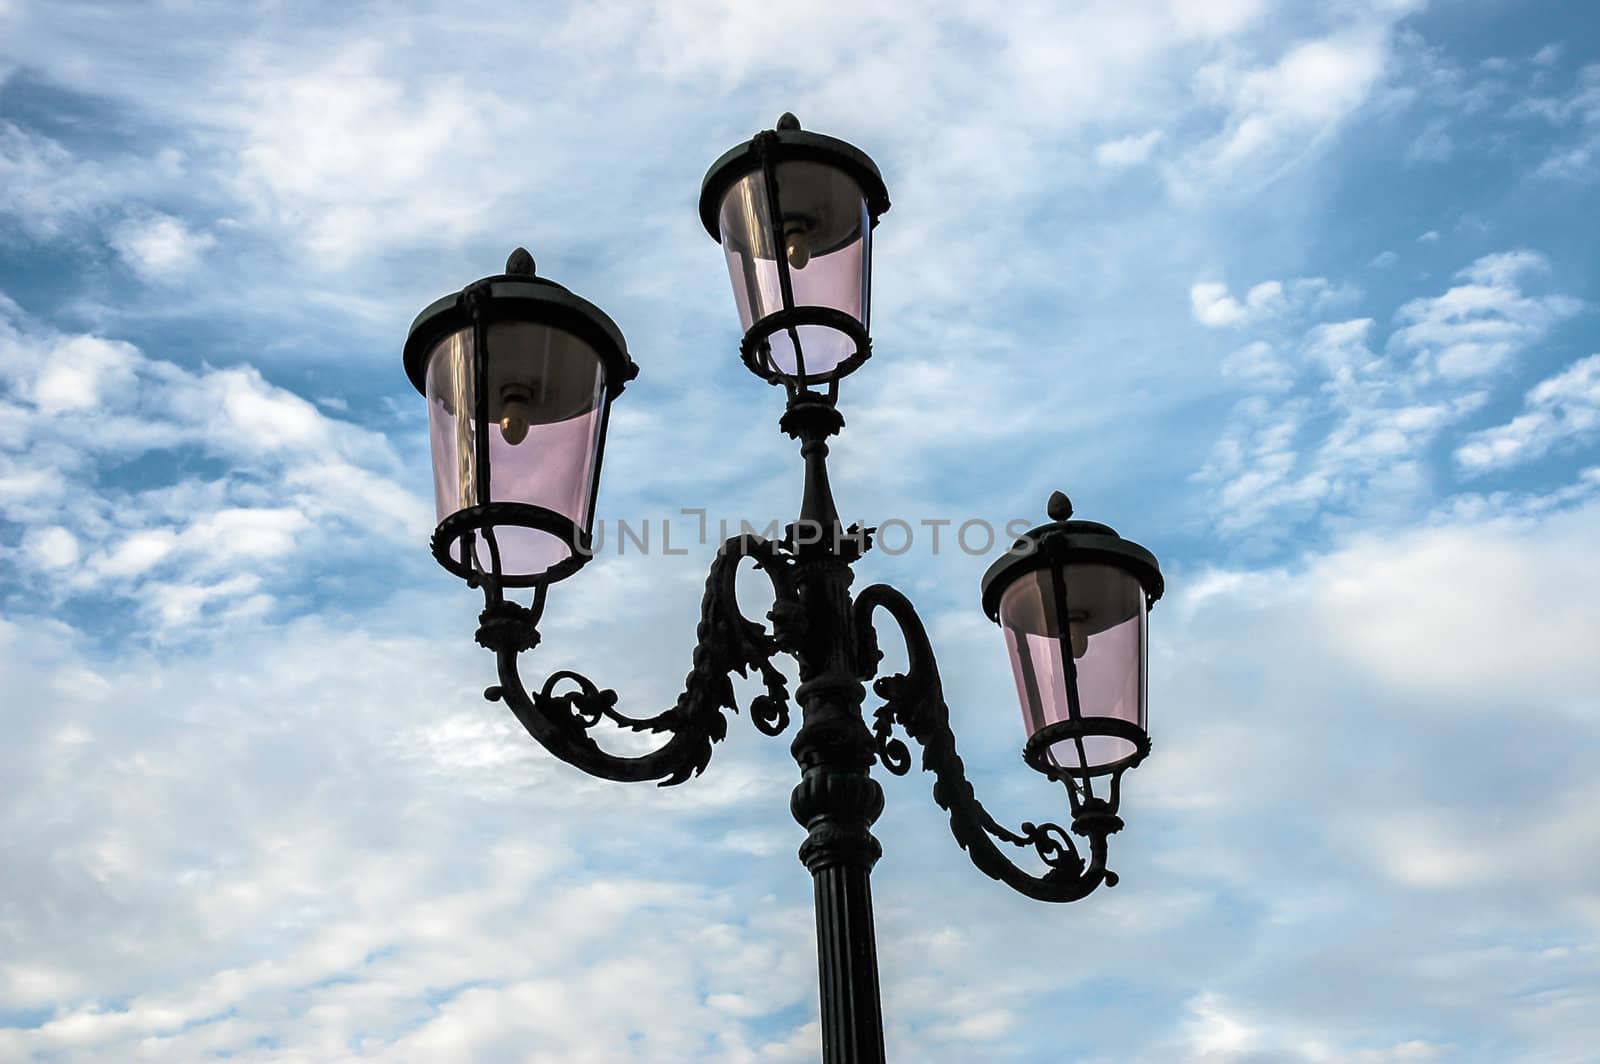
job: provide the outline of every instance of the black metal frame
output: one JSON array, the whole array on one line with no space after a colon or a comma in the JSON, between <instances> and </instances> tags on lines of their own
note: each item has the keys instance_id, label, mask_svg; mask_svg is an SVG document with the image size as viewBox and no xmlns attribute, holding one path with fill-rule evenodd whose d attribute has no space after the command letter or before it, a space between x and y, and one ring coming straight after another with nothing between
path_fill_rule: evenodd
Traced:
<instances>
[{"instance_id":1,"label":"black metal frame","mask_svg":"<svg viewBox=\"0 0 1600 1064\"><path fill-rule=\"evenodd\" d=\"M882 1061L883 1047L869 876L882 848L869 830L883 809L883 793L870 771L875 763L898 776L912 768L912 753L896 729L922 748L922 767L934 775L933 800L949 814L951 834L981 872L1036 900L1069 903L1118 878L1106 865L1109 837L1124 826L1118 812L1123 765L1115 769L1106 795L1098 796L1048 761L1049 734L1041 732L1024 752L1028 765L1067 786L1071 824L1023 822L1016 831L1000 824L975 796L956 746L933 652L921 621L903 593L880 583L851 596L852 566L871 545L871 529L841 526L828 482L826 440L844 426L841 414L820 396L804 394L789 401L780 427L800 441L806 477L801 514L782 542L749 535L728 539L718 551L706 583L691 670L673 707L652 716L634 717L618 711L616 693L571 670L555 671L534 689L522 681L518 657L537 646L547 587L538 587L531 607L511 601L489 581L476 640L497 655L499 680L484 696L506 704L532 737L558 758L594 776L628 782L682 783L707 768L715 744L727 736L727 713L740 709L731 677L757 675L765 688L747 707L756 729L774 737L788 729L792 714L788 681L773 660L785 654L798 664L801 724L790 747L803 775L791 798L791 812L808 833L799 855L815 878L825 1061ZM894 621L908 652L907 672L875 679L871 689L883 700L868 724L862 701L882 659L873 618L880 610ZM735 593L736 569L747 559L769 578L774 596L769 629L742 616ZM620 730L667 736L655 751L630 757L607 752L595 738L602 720ZM1030 850L1044 869L1031 873L1015 862L1005 849ZM824 534L799 536L801 526ZM1072 836L1087 840L1086 856Z\"/></svg>"},{"instance_id":2,"label":"black metal frame","mask_svg":"<svg viewBox=\"0 0 1600 1064\"><path fill-rule=\"evenodd\" d=\"M871 271L870 253L864 265L867 272L862 322L834 308L796 304L787 258L779 252L776 262L783 308L753 322L741 342L741 357L750 370L774 385L782 383L791 393L824 383L834 390L838 381L867 361L872 353L869 335ZM713 164L703 179L699 207L702 223L714 240L722 241L718 218L724 196L737 182L753 172L762 171L775 249L784 247L783 219L776 168L784 162L807 161L828 165L849 175L861 189L866 201L870 230L890 207L887 188L876 165L864 152L842 140L802 130L794 114L784 113L774 130L766 130L727 152ZM798 327L812 324L840 332L855 343L854 352L825 374L807 373ZM768 338L787 330L796 355L796 374L783 374L772 361Z\"/></svg>"},{"instance_id":3,"label":"black metal frame","mask_svg":"<svg viewBox=\"0 0 1600 1064\"><path fill-rule=\"evenodd\" d=\"M817 384L826 384L836 387L838 380L852 372L871 357L871 343L868 330L852 316L835 308L814 306L797 306L774 312L755 322L745 334L740 345L741 359L750 370L773 385L784 384L793 395L795 389ZM855 342L856 350L826 374L805 374L802 348L796 330L802 325L819 325L843 334ZM797 366L802 372L796 375L784 374L772 359L769 341L770 336L782 331L789 331L797 353ZM787 272L786 262L779 270Z\"/></svg>"},{"instance_id":4,"label":"black metal frame","mask_svg":"<svg viewBox=\"0 0 1600 1064\"><path fill-rule=\"evenodd\" d=\"M412 322L402 360L411 383L425 396L428 355L442 338L469 327L473 330L473 393L476 403L474 457L478 504L446 516L437 524L430 549L443 568L474 586L481 582L499 588L543 587L572 575L592 558L591 536L612 401L639 372L615 323L597 307L553 281L535 275L535 262L526 250L518 247L508 259L505 273L481 279L431 304ZM586 343L601 360L604 386L598 446L583 524L543 506L492 499L488 412L488 328L498 322L526 321L561 330ZM494 529L503 525L539 529L565 542L571 550L569 557L541 574L509 577L503 571ZM487 572L480 563L475 542L482 537L491 560Z\"/></svg>"},{"instance_id":5,"label":"black metal frame","mask_svg":"<svg viewBox=\"0 0 1600 1064\"><path fill-rule=\"evenodd\" d=\"M721 241L718 216L724 194L741 178L766 164L790 161L812 161L832 166L850 175L863 190L873 226L890 207L890 199L880 170L867 154L847 141L801 129L797 118L787 111L779 120L774 130L764 130L751 139L727 151L712 164L702 181L698 210L704 227L712 238Z\"/></svg>"},{"instance_id":6,"label":"black metal frame","mask_svg":"<svg viewBox=\"0 0 1600 1064\"><path fill-rule=\"evenodd\" d=\"M882 850L871 830L885 803L873 766L904 776L913 765L908 740L920 746L936 803L947 812L952 835L980 872L1033 899L1072 902L1118 879L1106 866L1109 837L1124 826L1119 814L1121 775L1149 751L1148 737L1133 727L1137 756L1111 768L1104 795L1052 761L1049 744L1066 736L1061 726L1042 729L1023 750L1026 763L1067 790L1071 824L1023 822L1015 831L999 823L978 800L958 753L934 655L921 621L906 596L882 583L851 594L853 566L872 546L872 529L842 525L827 473L828 439L843 429L835 376L824 393L787 378L788 402L778 426L798 443L805 468L800 515L778 542L747 534L727 540L717 552L706 582L691 669L675 705L653 716L633 717L618 711L616 693L571 670L556 671L534 688L520 676L520 656L536 647L550 583L537 583L530 606L509 600L501 580L479 580L486 600L475 639L496 655L499 681L484 696L506 704L532 737L556 757L594 776L628 782L681 783L705 770L739 703L731 677L756 675L765 689L747 707L756 729L774 737L789 729L794 701L801 711L790 749L802 777L791 794L790 812L807 833L798 853L814 881L824 1062L883 1062L884 1048L869 875ZM1071 559L1105 559L1137 573L1152 603L1163 587L1155 558L1102 525L1067 521L1071 507L1059 493L1051 501L1052 523L1026 535L984 577L983 607L994 618L1003 589L1021 575ZM824 153L844 166L871 162L843 142L804 135L788 115L778 130L729 153L708 174L701 201L701 216L715 237L715 210L726 184L770 156L772 144ZM768 577L775 597L764 627L740 613L735 586L739 565L747 560ZM907 651L907 671L879 678L878 612L893 620ZM596 739L602 722L619 731L665 736L660 746L640 756L611 753ZM775 660L781 654L797 663L799 683L793 694ZM1026 871L1007 850L1031 851L1042 870ZM869 718L863 707L867 682L882 701ZM888 205L878 177L873 221ZM789 329L804 319L793 316L759 325ZM863 327L859 339L863 353L870 344ZM1075 704L1076 674L1067 673Z\"/></svg>"},{"instance_id":7,"label":"black metal frame","mask_svg":"<svg viewBox=\"0 0 1600 1064\"><path fill-rule=\"evenodd\" d=\"M1099 562L1127 570L1141 583L1150 606L1164 594L1164 581L1156 558L1143 547L1120 536L1109 526L1096 522L1072 519L1072 504L1064 493L1054 492L1046 505L1051 522L1033 528L1016 539L1011 548L993 563L982 578L981 589L983 609L991 620L997 620L1000 600L1005 590L1017 579L1029 573L1070 564Z\"/></svg>"},{"instance_id":8,"label":"black metal frame","mask_svg":"<svg viewBox=\"0 0 1600 1064\"><path fill-rule=\"evenodd\" d=\"M577 571L592 557L592 534L564 515L545 507L523 503L501 501L466 508L449 515L437 525L430 544L432 554L443 568L473 585L486 578L505 588L527 588L556 582ZM507 525L536 529L560 539L574 549L569 558L536 577L505 576L498 559L498 548L493 529ZM483 536L491 556L491 565L487 573L478 565L474 539ZM593 507L591 503L590 520L592 526Z\"/></svg>"},{"instance_id":9,"label":"black metal frame","mask_svg":"<svg viewBox=\"0 0 1600 1064\"><path fill-rule=\"evenodd\" d=\"M1068 783L1069 792L1093 798L1093 779L1110 775L1113 794L1120 786L1121 774L1147 757L1152 743L1144 729L1128 721L1085 713L1080 703L1076 665L1064 619L1070 616L1069 591L1064 575L1071 565L1104 564L1127 572L1140 583L1147 611L1164 594L1164 581L1155 557L1142 546L1122 538L1109 525L1072 519L1072 504L1064 493L1057 491L1048 500L1047 511L1052 520L1023 534L986 572L981 583L983 609L998 624L1000 604L1006 590L1019 580L1037 572L1049 572L1051 581L1050 610L1060 620L1056 646L1066 679L1069 719L1045 726L1030 737L1024 748L1025 763L1048 776ZM1089 767L1082 740L1092 736L1111 736L1129 741L1134 752L1114 762ZM1062 765L1051 752L1056 743L1074 740L1079 757L1077 766Z\"/></svg>"}]
</instances>

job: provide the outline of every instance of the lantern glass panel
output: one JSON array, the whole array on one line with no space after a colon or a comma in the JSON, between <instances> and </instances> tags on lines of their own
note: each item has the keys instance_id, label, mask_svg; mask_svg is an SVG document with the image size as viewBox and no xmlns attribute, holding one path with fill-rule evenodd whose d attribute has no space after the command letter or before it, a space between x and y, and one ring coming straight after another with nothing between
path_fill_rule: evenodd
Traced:
<instances>
[{"instance_id":1,"label":"lantern glass panel","mask_svg":"<svg viewBox=\"0 0 1600 1064\"><path fill-rule=\"evenodd\" d=\"M562 330L527 322L507 321L488 324L488 454L490 477L488 499L479 498L476 420L477 401L472 330L466 327L442 338L428 355L426 378L438 519L484 502L521 503L540 507L572 521L579 530L588 533L604 415L602 361L589 345ZM569 558L576 548L568 537L543 529L503 523L491 527L503 575L514 578L536 577ZM487 531L477 535L477 564L486 572L492 568Z\"/></svg>"},{"instance_id":2,"label":"lantern glass panel","mask_svg":"<svg viewBox=\"0 0 1600 1064\"><path fill-rule=\"evenodd\" d=\"M1027 734L1030 738L1045 726L1072 719L1067 689L1069 657L1076 667L1079 707L1088 732L1093 730L1097 719L1120 721L1146 731L1146 598L1137 577L1118 567L1101 564L1067 564L1060 569L1064 580L1067 623L1063 626L1057 604L1054 569L1045 568L1020 576L1002 595L998 614L1010 653ZM1135 742L1121 736L1088 734L1054 743L1051 751L1059 765L1079 775L1107 769L1137 753Z\"/></svg>"},{"instance_id":3,"label":"lantern glass panel","mask_svg":"<svg viewBox=\"0 0 1600 1064\"><path fill-rule=\"evenodd\" d=\"M870 302L870 218L865 197L855 179L831 166L807 160L777 163L774 169L783 236L775 234L763 170L754 171L733 184L724 197L720 211L720 232L743 328L748 331L755 322L784 308L778 262L780 252L787 260L795 306L827 307L846 313L866 327ZM775 369L786 375L798 376L802 358L807 379L827 375L856 351L856 342L846 334L821 325L802 325L773 334L768 340ZM800 353L797 357L794 334L798 334Z\"/></svg>"}]
</instances>

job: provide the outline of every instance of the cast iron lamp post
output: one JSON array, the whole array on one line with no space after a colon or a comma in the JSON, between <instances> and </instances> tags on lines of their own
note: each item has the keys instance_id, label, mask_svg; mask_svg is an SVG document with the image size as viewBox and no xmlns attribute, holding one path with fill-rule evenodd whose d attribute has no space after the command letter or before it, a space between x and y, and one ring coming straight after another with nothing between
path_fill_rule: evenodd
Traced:
<instances>
[{"instance_id":1,"label":"cast iron lamp post","mask_svg":"<svg viewBox=\"0 0 1600 1064\"><path fill-rule=\"evenodd\" d=\"M978 802L958 757L932 649L910 601L888 585L872 585L851 596L852 567L871 546L871 529L841 525L828 483L826 441L845 424L837 406L840 380L869 359L870 234L890 203L879 170L865 154L840 140L804 131L786 114L776 126L722 156L706 175L699 204L703 223L725 252L745 334L740 353L751 370L787 391L780 429L800 442L805 484L799 516L778 541L742 534L722 544L708 576L691 672L674 707L642 719L618 712L616 695L573 671L555 671L533 690L520 679L519 657L536 646L548 589L587 562L610 403L638 372L614 323L596 307L536 273L532 257L518 248L503 274L480 280L426 308L413 325L403 353L406 371L427 400L439 521L431 547L440 564L485 594L476 640L497 656L499 681L485 697L504 701L531 735L557 757L593 775L620 781L683 782L704 769L737 704L730 676L756 670L766 689L748 708L758 730L777 736L790 724L788 685L772 658L788 653L798 664L801 722L790 748L801 770L790 811L807 832L799 856L814 877L825 1062L881 1062L884 1054L869 876L882 848L869 830L884 806L873 764L903 776L913 760L895 726L918 745L956 840L980 871L1037 900L1070 902L1118 879L1106 866L1107 839L1124 825L1118 814L1122 774L1147 756L1145 660L1148 610L1164 591L1156 558L1102 524L1072 519L1071 505L1059 491L1048 501L1049 522L1026 533L985 573L981 605L1005 633L1026 726L1025 763L1067 789L1071 832L1051 822L1004 828ZM880 609L897 624L908 653L908 671L873 683L882 703L868 719L861 704L881 658L873 620ZM743 558L767 575L774 591L770 631L740 615L734 577ZM622 729L666 736L659 748L638 757L609 754L594 738L602 719ZM1014 864L1002 846L1032 850L1045 869L1036 875ZM530 606L506 597L512 589L532 589ZM1087 841L1086 861L1072 835Z\"/></svg>"}]
</instances>

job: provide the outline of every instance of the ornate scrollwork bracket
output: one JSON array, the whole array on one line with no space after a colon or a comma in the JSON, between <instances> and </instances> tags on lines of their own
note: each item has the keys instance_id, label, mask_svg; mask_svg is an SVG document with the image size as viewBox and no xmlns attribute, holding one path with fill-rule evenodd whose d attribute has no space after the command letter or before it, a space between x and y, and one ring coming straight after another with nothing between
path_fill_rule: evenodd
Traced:
<instances>
[{"instance_id":1,"label":"ornate scrollwork bracket","mask_svg":"<svg viewBox=\"0 0 1600 1064\"><path fill-rule=\"evenodd\" d=\"M935 659L923 626L910 603L901 593L881 583L864 589L854 602L855 627L860 641L857 660L861 679L871 680L882 657L870 619L878 607L889 613L899 626L908 654L907 672L877 679L872 688L885 702L874 714L874 733L881 763L892 773L904 775L911 766L910 750L892 731L896 724L923 749L923 769L934 773L933 798L948 813L953 836L981 872L1038 901L1067 902L1083 898L1102 883L1114 887L1118 877L1106 868L1107 838L1123 826L1111 801L1089 795L1080 796L1066 779L1073 812L1072 832L1088 840L1089 859L1086 864L1070 834L1057 824L1024 822L1016 832L997 823L976 797L957 751ZM1000 841L1017 848L1031 848L1048 870L1036 876L1017 866L999 846Z\"/></svg>"},{"instance_id":2,"label":"ornate scrollwork bracket","mask_svg":"<svg viewBox=\"0 0 1600 1064\"><path fill-rule=\"evenodd\" d=\"M663 786L682 783L708 766L713 746L728 734L724 710L738 712L732 675L748 676L753 668L766 688L748 707L752 722L766 735L783 733L790 719L787 679L772 662L777 653L792 653L802 637L803 618L793 574L794 561L779 544L749 535L730 539L721 547L708 575L691 669L674 707L652 717L634 718L617 711L617 694L568 669L552 673L537 691L530 692L518 673L518 656L539 643L537 626L544 602L544 588L538 589L531 609L489 593L477 635L478 642L496 654L501 683L484 691L489 701L504 701L527 731L555 756L597 777L626 782L656 780ZM773 632L741 615L736 596L737 566L747 558L771 580L776 602L768 615ZM626 731L671 736L659 749L628 757L603 750L591 733L603 719Z\"/></svg>"}]
</instances>

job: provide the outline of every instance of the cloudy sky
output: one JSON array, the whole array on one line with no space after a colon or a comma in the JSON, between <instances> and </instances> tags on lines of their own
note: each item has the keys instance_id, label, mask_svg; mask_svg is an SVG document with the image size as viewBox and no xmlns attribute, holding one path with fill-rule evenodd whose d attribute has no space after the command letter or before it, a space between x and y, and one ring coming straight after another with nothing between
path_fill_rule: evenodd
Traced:
<instances>
[{"instance_id":1,"label":"cloudy sky","mask_svg":"<svg viewBox=\"0 0 1600 1064\"><path fill-rule=\"evenodd\" d=\"M815 1059L818 1034L810 887L787 808L793 762L740 717L705 775L675 790L598 783L551 759L481 694L493 662L472 643L476 598L433 564L425 410L399 365L404 331L423 304L497 268L515 245L618 321L643 372L615 408L599 507L601 520L788 518L799 502L799 462L775 427L781 397L745 371L726 272L694 209L704 167L785 110L872 153L895 202L876 234L874 359L846 383L834 486L851 519L1038 519L1053 488L1162 557L1170 593L1152 614L1152 758L1128 777L1113 861L1123 885L1063 908L1021 900L968 866L917 776L889 780L875 885L890 1057L907 1061L1593 1061L1600 1041L1600 322L1600 15L1590 3L1204 0L872 8L856 2L524 5L0 3L0 1060L771 1061ZM1066 816L1062 795L1020 766L1022 728L1000 636L978 609L984 557L921 538L900 556L869 555L858 579L893 581L915 598L939 650L956 728L980 794L1010 823ZM708 545L678 556L607 553L555 592L530 674L577 666L645 714L671 704L687 666Z\"/></svg>"}]
</instances>

